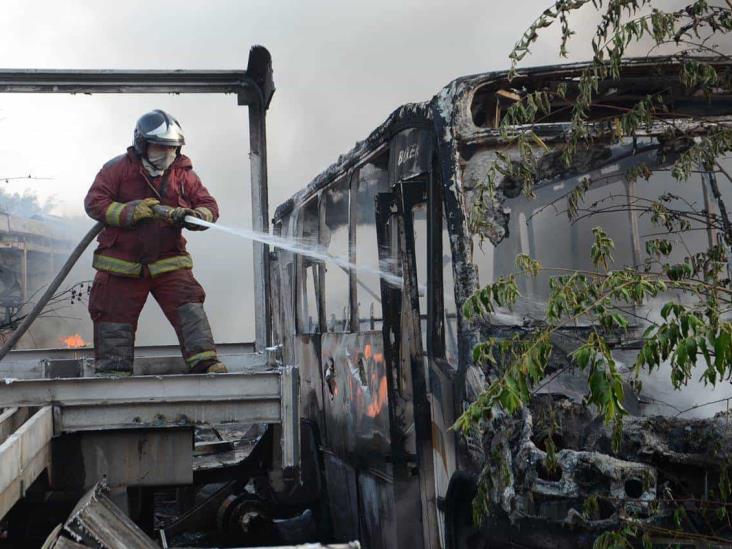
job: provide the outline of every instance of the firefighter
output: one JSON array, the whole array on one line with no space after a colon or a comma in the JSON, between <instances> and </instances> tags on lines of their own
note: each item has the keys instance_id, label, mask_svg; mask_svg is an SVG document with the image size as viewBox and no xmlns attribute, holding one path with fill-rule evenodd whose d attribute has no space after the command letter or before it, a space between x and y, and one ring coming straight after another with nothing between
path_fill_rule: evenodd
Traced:
<instances>
[{"instance_id":1,"label":"firefighter","mask_svg":"<svg viewBox=\"0 0 732 549\"><path fill-rule=\"evenodd\" d=\"M193 170L191 160L180 152L185 140L180 124L174 117L162 110L155 110L144 114L136 123L132 145L125 153L107 162L98 173L85 199L85 208L89 216L106 224L98 239L99 246L94 253L93 266L97 271L89 299L89 311L93 321L96 370L103 372L132 372L134 342L138 319L147 297L151 293L174 328L190 373L224 373L227 369L218 360L211 330L203 307L205 291L192 275L192 260L187 251L182 229L201 230L200 226L185 222L186 215L213 222L218 218L218 205Z\"/></svg>"}]
</instances>

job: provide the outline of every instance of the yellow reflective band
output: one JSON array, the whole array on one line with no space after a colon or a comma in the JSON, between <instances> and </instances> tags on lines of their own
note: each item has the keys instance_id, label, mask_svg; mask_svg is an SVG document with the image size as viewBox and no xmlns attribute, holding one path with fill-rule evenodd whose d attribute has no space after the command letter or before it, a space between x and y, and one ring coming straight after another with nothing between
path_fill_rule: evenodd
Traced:
<instances>
[{"instance_id":1,"label":"yellow reflective band","mask_svg":"<svg viewBox=\"0 0 732 549\"><path fill-rule=\"evenodd\" d=\"M162 259L149 264L148 266L151 277L155 277L168 272L180 269L192 269L193 265L192 259L190 255L183 255Z\"/></svg>"},{"instance_id":2,"label":"yellow reflective band","mask_svg":"<svg viewBox=\"0 0 732 549\"><path fill-rule=\"evenodd\" d=\"M121 226L121 215L124 208L125 204L117 202L112 202L106 211L105 216L106 224L112 226L117 227Z\"/></svg>"},{"instance_id":3,"label":"yellow reflective band","mask_svg":"<svg viewBox=\"0 0 732 549\"><path fill-rule=\"evenodd\" d=\"M199 353L187 358L186 362L191 368L199 362L204 360L215 359L217 358L217 353L214 349L210 351L206 351Z\"/></svg>"},{"instance_id":4,"label":"yellow reflective band","mask_svg":"<svg viewBox=\"0 0 732 549\"><path fill-rule=\"evenodd\" d=\"M208 222L213 222L214 218L214 216L212 212L208 208L201 206L194 209L198 212L203 215L203 220L207 221Z\"/></svg>"},{"instance_id":5,"label":"yellow reflective band","mask_svg":"<svg viewBox=\"0 0 732 549\"><path fill-rule=\"evenodd\" d=\"M92 267L98 270L105 271L123 276L138 277L142 274L142 264L140 263L132 262L120 259L99 254L95 254L94 253Z\"/></svg>"}]
</instances>

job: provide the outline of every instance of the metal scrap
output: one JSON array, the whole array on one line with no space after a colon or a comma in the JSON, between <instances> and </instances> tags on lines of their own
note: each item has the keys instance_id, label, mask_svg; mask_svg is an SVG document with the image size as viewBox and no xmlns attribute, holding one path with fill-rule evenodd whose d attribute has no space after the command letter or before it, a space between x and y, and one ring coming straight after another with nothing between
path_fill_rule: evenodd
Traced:
<instances>
[{"instance_id":1,"label":"metal scrap","mask_svg":"<svg viewBox=\"0 0 732 549\"><path fill-rule=\"evenodd\" d=\"M100 482L91 489L79 502L71 514L64 526L65 531L76 541L90 547L101 549L157 549L157 545L128 517L107 497L107 489L104 483Z\"/></svg>"}]
</instances>

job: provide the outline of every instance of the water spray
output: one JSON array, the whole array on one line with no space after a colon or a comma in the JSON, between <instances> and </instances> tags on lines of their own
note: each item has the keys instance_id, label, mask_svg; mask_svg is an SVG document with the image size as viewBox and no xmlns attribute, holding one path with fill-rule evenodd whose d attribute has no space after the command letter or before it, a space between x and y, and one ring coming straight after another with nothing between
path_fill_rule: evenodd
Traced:
<instances>
[{"instance_id":1,"label":"water spray","mask_svg":"<svg viewBox=\"0 0 732 549\"><path fill-rule=\"evenodd\" d=\"M258 242L316 260L334 264L345 269L351 269L357 272L368 273L379 277L390 284L402 288L404 284L402 277L374 266L364 265L357 265L342 257L330 254L321 246L314 246L310 241L280 237L270 234L242 228L233 228L222 225L211 223L193 216L186 216L183 220L187 223L214 229L243 238ZM420 292L424 291L420 287Z\"/></svg>"},{"instance_id":2,"label":"water spray","mask_svg":"<svg viewBox=\"0 0 732 549\"><path fill-rule=\"evenodd\" d=\"M211 223L194 216L188 215L182 220L186 223L206 228L212 228L232 235L261 243L319 261L336 264L342 268L375 275L392 285L403 288L403 278L378 267L366 265L358 265L345 258L329 254L325 248L319 245L313 245L312 241L304 239L285 238L249 229L228 227L224 225ZM159 204L151 207L157 216L166 220L170 219L173 207ZM425 291L421 287L420 292Z\"/></svg>"}]
</instances>

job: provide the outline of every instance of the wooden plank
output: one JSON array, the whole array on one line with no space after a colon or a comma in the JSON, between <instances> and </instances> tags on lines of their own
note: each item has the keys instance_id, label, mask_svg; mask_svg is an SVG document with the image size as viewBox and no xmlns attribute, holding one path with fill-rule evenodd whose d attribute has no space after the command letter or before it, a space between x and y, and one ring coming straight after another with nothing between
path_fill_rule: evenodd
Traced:
<instances>
[{"instance_id":1,"label":"wooden plank","mask_svg":"<svg viewBox=\"0 0 732 549\"><path fill-rule=\"evenodd\" d=\"M0 446L0 519L4 516L21 497L21 482L19 477L21 469L20 445L20 439L17 435L13 434Z\"/></svg>"},{"instance_id":2,"label":"wooden plank","mask_svg":"<svg viewBox=\"0 0 732 549\"><path fill-rule=\"evenodd\" d=\"M25 423L15 433L21 437L21 459L23 464L27 463L46 446L53 436L53 415L51 406L45 406L39 410Z\"/></svg>"},{"instance_id":3,"label":"wooden plank","mask_svg":"<svg viewBox=\"0 0 732 549\"><path fill-rule=\"evenodd\" d=\"M4 409L0 415L0 444L2 443L22 425L27 420L30 415L30 410L26 407L20 408L16 407Z\"/></svg>"},{"instance_id":4,"label":"wooden plank","mask_svg":"<svg viewBox=\"0 0 732 549\"><path fill-rule=\"evenodd\" d=\"M51 406L45 406L39 410L0 445L0 520L24 494L27 489L50 464L51 457L50 444L53 434L53 415Z\"/></svg>"}]
</instances>

